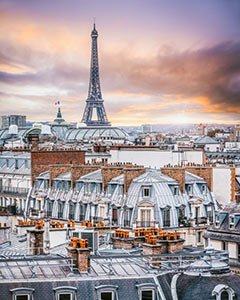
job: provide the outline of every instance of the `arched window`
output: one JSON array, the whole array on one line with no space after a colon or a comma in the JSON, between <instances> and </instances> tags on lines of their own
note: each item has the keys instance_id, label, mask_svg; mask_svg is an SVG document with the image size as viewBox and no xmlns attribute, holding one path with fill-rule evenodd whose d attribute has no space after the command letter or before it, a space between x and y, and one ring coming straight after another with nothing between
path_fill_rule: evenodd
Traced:
<instances>
[{"instance_id":1,"label":"arched window","mask_svg":"<svg viewBox=\"0 0 240 300\"><path fill-rule=\"evenodd\" d=\"M238 299L236 298L237 296L232 288L226 285L222 284L218 284L213 290L211 295L217 297L214 299L219 300L234 300Z\"/></svg>"},{"instance_id":2,"label":"arched window","mask_svg":"<svg viewBox=\"0 0 240 300\"><path fill-rule=\"evenodd\" d=\"M223 300L230 300L230 297L228 296L230 296L228 292L227 291L223 291L222 290L220 299Z\"/></svg>"}]
</instances>

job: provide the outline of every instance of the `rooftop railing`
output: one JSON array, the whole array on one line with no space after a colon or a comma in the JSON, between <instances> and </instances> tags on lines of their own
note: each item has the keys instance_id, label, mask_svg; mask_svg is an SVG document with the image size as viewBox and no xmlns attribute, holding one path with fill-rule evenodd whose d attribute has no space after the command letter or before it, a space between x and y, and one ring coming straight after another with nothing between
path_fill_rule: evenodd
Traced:
<instances>
[{"instance_id":1,"label":"rooftop railing","mask_svg":"<svg viewBox=\"0 0 240 300\"><path fill-rule=\"evenodd\" d=\"M27 195L29 190L28 188L13 187L3 186L2 186L0 190L1 193L8 194L16 194Z\"/></svg>"}]
</instances>

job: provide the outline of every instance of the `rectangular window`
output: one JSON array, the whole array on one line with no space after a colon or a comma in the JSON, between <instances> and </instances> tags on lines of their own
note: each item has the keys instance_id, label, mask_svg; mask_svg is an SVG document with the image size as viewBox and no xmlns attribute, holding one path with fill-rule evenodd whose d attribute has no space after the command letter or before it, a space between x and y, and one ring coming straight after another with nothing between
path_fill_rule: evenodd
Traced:
<instances>
[{"instance_id":1,"label":"rectangular window","mask_svg":"<svg viewBox=\"0 0 240 300\"><path fill-rule=\"evenodd\" d=\"M28 300L29 299L28 295L17 295L16 298L16 300Z\"/></svg>"},{"instance_id":2,"label":"rectangular window","mask_svg":"<svg viewBox=\"0 0 240 300\"><path fill-rule=\"evenodd\" d=\"M60 295L59 293L59 298L57 299L62 300L72 300L72 294L68 293L68 294L63 293L65 294L62 293Z\"/></svg>"},{"instance_id":3,"label":"rectangular window","mask_svg":"<svg viewBox=\"0 0 240 300\"><path fill-rule=\"evenodd\" d=\"M192 194L192 185L189 185L188 188L188 193L191 194Z\"/></svg>"},{"instance_id":4,"label":"rectangular window","mask_svg":"<svg viewBox=\"0 0 240 300\"><path fill-rule=\"evenodd\" d=\"M179 195L179 188L178 187L174 187L174 195Z\"/></svg>"},{"instance_id":5,"label":"rectangular window","mask_svg":"<svg viewBox=\"0 0 240 300\"><path fill-rule=\"evenodd\" d=\"M146 198L150 197L150 188L148 187L144 187L143 190L143 197Z\"/></svg>"},{"instance_id":6,"label":"rectangular window","mask_svg":"<svg viewBox=\"0 0 240 300\"><path fill-rule=\"evenodd\" d=\"M153 300L153 292L154 294L153 290L142 290L141 293L141 300Z\"/></svg>"},{"instance_id":7,"label":"rectangular window","mask_svg":"<svg viewBox=\"0 0 240 300\"><path fill-rule=\"evenodd\" d=\"M101 292L101 300L113 300L113 292Z\"/></svg>"},{"instance_id":8,"label":"rectangular window","mask_svg":"<svg viewBox=\"0 0 240 300\"><path fill-rule=\"evenodd\" d=\"M222 242L222 250L228 250L228 243L223 241Z\"/></svg>"},{"instance_id":9,"label":"rectangular window","mask_svg":"<svg viewBox=\"0 0 240 300\"><path fill-rule=\"evenodd\" d=\"M201 243L201 232L198 232L197 237L198 237L197 240L198 243Z\"/></svg>"},{"instance_id":10,"label":"rectangular window","mask_svg":"<svg viewBox=\"0 0 240 300\"><path fill-rule=\"evenodd\" d=\"M207 189L206 185L202 185L202 192L204 195L205 193L206 195Z\"/></svg>"}]
</instances>

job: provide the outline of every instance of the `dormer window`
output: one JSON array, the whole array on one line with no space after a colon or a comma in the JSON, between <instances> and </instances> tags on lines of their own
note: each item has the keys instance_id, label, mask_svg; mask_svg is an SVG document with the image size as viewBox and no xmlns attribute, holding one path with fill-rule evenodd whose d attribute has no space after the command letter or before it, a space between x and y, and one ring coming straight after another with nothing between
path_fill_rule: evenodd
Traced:
<instances>
[{"instance_id":1,"label":"dormer window","mask_svg":"<svg viewBox=\"0 0 240 300\"><path fill-rule=\"evenodd\" d=\"M108 292L108 291L104 292L101 292L101 300L111 300L115 299L113 298L114 296L113 292L111 291Z\"/></svg>"},{"instance_id":2,"label":"dormer window","mask_svg":"<svg viewBox=\"0 0 240 300\"><path fill-rule=\"evenodd\" d=\"M102 285L95 288L97 291L98 300L113 300L118 299L117 296L117 292L118 286L112 285Z\"/></svg>"},{"instance_id":3,"label":"dormer window","mask_svg":"<svg viewBox=\"0 0 240 300\"><path fill-rule=\"evenodd\" d=\"M202 185L202 194L204 194L204 196L207 192L207 186L206 185Z\"/></svg>"},{"instance_id":4,"label":"dormer window","mask_svg":"<svg viewBox=\"0 0 240 300\"><path fill-rule=\"evenodd\" d=\"M188 194L192 194L193 190L193 186L192 185L188 185Z\"/></svg>"},{"instance_id":5,"label":"dormer window","mask_svg":"<svg viewBox=\"0 0 240 300\"><path fill-rule=\"evenodd\" d=\"M62 286L64 287L60 287L54 288L55 296L55 300L74 300L76 298L76 294L77 288L69 286Z\"/></svg>"},{"instance_id":6,"label":"dormer window","mask_svg":"<svg viewBox=\"0 0 240 300\"><path fill-rule=\"evenodd\" d=\"M154 290L150 289L146 289L141 290L141 293L140 300L153 300L154 298Z\"/></svg>"},{"instance_id":7,"label":"dormer window","mask_svg":"<svg viewBox=\"0 0 240 300\"><path fill-rule=\"evenodd\" d=\"M235 300L236 295L233 289L230 287L226 285L222 284L218 284L213 290L212 292L212 296L215 296L215 299L218 300Z\"/></svg>"},{"instance_id":8,"label":"dormer window","mask_svg":"<svg viewBox=\"0 0 240 300\"><path fill-rule=\"evenodd\" d=\"M142 192L143 194L143 198L149 198L150 196L150 187L143 187Z\"/></svg>"},{"instance_id":9,"label":"dormer window","mask_svg":"<svg viewBox=\"0 0 240 300\"><path fill-rule=\"evenodd\" d=\"M235 225L234 227L234 216L229 216L229 227L230 229L234 229Z\"/></svg>"},{"instance_id":10,"label":"dormer window","mask_svg":"<svg viewBox=\"0 0 240 300\"><path fill-rule=\"evenodd\" d=\"M179 187L174 187L173 191L174 195L179 195Z\"/></svg>"},{"instance_id":11,"label":"dormer window","mask_svg":"<svg viewBox=\"0 0 240 300\"><path fill-rule=\"evenodd\" d=\"M152 284L148 283L145 283L137 285L139 297L139 300L151 300L155 299L155 286Z\"/></svg>"},{"instance_id":12,"label":"dormer window","mask_svg":"<svg viewBox=\"0 0 240 300\"><path fill-rule=\"evenodd\" d=\"M10 290L12 294L12 300L33 300L33 295L34 289L29 288L25 288L23 287L21 288L17 288Z\"/></svg>"}]
</instances>

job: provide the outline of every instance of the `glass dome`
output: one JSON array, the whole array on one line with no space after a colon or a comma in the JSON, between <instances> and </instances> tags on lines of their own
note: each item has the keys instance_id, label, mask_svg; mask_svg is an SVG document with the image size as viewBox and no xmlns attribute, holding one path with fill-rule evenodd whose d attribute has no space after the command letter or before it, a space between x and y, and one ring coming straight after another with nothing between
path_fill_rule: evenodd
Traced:
<instances>
[{"instance_id":1,"label":"glass dome","mask_svg":"<svg viewBox=\"0 0 240 300\"><path fill-rule=\"evenodd\" d=\"M90 126L92 127L82 127L75 129L69 129L66 133L66 140L69 141L78 141L88 139L104 138L119 139L126 139L128 136L127 132L117 127L94 127Z\"/></svg>"}]
</instances>

